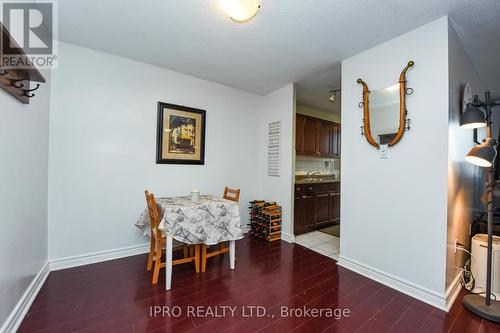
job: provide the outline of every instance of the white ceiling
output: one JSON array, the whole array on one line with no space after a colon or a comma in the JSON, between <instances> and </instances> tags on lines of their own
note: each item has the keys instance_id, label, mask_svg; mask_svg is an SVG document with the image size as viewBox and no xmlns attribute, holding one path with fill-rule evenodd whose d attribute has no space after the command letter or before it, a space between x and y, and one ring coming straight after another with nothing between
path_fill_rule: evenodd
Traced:
<instances>
[{"instance_id":1,"label":"white ceiling","mask_svg":"<svg viewBox=\"0 0 500 333\"><path fill-rule=\"evenodd\" d=\"M223 14L216 0L59 0L59 38L63 41L111 53L260 94L266 94L291 82L298 82L298 101L330 111L338 109L338 103L331 104L327 102L328 89L340 87L340 61L361 51L425 24L448 13L485 84L500 96L500 0L261 0L261 10L254 19L245 24L234 23Z\"/></svg>"}]
</instances>

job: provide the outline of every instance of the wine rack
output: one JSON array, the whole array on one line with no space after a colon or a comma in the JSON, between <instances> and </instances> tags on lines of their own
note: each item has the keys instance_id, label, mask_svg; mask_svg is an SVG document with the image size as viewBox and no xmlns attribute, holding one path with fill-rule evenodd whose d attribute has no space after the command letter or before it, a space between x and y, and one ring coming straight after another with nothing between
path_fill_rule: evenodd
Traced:
<instances>
[{"instance_id":1,"label":"wine rack","mask_svg":"<svg viewBox=\"0 0 500 333\"><path fill-rule=\"evenodd\" d=\"M249 206L250 213L251 229L250 231L251 235L264 239L270 242L281 239L282 217L282 209L280 205L276 204L276 202L268 202L261 200L250 201L250 208Z\"/></svg>"}]
</instances>

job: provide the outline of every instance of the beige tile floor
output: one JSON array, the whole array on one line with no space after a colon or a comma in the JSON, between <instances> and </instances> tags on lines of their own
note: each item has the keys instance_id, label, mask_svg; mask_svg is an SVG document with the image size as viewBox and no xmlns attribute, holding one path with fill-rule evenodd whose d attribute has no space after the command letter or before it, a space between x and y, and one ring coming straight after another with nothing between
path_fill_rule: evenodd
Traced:
<instances>
[{"instance_id":1,"label":"beige tile floor","mask_svg":"<svg viewBox=\"0 0 500 333\"><path fill-rule=\"evenodd\" d=\"M312 250L319 253L334 259L334 260L338 260L338 257L340 249L340 238L318 231L314 231L309 233L299 235L295 237L295 243L299 244Z\"/></svg>"}]
</instances>

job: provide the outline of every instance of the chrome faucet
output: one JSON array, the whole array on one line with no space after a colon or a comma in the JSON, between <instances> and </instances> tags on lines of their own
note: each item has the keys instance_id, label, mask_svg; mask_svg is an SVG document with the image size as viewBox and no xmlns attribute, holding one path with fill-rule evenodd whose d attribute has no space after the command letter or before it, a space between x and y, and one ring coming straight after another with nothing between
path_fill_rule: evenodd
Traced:
<instances>
[{"instance_id":1,"label":"chrome faucet","mask_svg":"<svg viewBox=\"0 0 500 333\"><path fill-rule=\"evenodd\" d=\"M308 171L306 174L306 178L312 178L312 176L319 174L321 173L317 171L315 172Z\"/></svg>"}]
</instances>

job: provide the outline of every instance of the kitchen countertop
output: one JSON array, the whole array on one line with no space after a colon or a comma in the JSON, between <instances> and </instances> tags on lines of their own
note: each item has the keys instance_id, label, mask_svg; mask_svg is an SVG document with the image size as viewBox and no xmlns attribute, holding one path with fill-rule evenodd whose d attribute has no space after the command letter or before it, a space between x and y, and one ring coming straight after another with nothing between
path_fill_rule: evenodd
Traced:
<instances>
[{"instance_id":1,"label":"kitchen countertop","mask_svg":"<svg viewBox=\"0 0 500 333\"><path fill-rule=\"evenodd\" d=\"M333 179L329 178L331 179L324 179L312 181L303 179L297 179L295 180L295 184L299 185L302 184L316 184L331 183L335 183L340 182L340 179Z\"/></svg>"}]
</instances>

